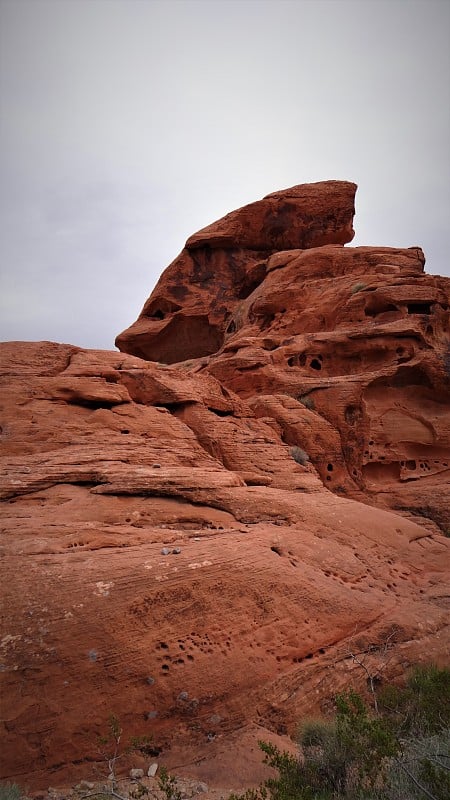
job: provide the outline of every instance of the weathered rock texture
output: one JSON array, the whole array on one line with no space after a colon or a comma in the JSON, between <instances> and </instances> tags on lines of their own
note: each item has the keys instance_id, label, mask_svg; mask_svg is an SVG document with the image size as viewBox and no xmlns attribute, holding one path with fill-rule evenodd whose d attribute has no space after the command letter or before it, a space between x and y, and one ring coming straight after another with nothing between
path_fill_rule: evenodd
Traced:
<instances>
[{"instance_id":1,"label":"weathered rock texture","mask_svg":"<svg viewBox=\"0 0 450 800\"><path fill-rule=\"evenodd\" d=\"M315 247L331 243L342 244L350 242L354 235L352 225L356 184L345 182L330 181L299 186L270 195L262 200L235 211L189 238L183 251L164 273L135 323L116 338L118 349L146 359L171 363L215 353L221 347L230 317L242 300L248 297L265 277L267 257L284 249Z\"/></svg>"},{"instance_id":2,"label":"weathered rock texture","mask_svg":"<svg viewBox=\"0 0 450 800\"><path fill-rule=\"evenodd\" d=\"M364 687L366 675L351 656L357 652L369 670L392 679L417 660L445 660L448 646L448 540L442 530L448 522L448 364L445 360L448 317L445 281L424 275L420 249L342 248L351 237L354 185L335 182L291 189L241 210L196 235L163 277L146 307L155 309L156 321L144 319L119 340L122 346L161 359L165 347L168 362L191 356L192 361L166 366L124 354L45 343L9 343L1 346L1 545L3 557L1 658L2 706L2 774L33 787L57 783L71 775L89 777L112 711L120 718L125 734L153 736L152 753L162 748L159 759L170 767L209 782L219 777L222 756L232 746L237 754L222 780L240 789L248 777L245 742L292 731L300 714L329 707L334 693L345 686ZM210 256L214 269L203 282L181 272L184 263L193 269L194 255L200 277ZM282 220L276 233L266 231L269 212ZM247 267L254 281L238 296ZM217 348L207 333L212 321L219 332ZM134 759L132 766L147 769L149 758Z\"/></svg>"},{"instance_id":3,"label":"weathered rock texture","mask_svg":"<svg viewBox=\"0 0 450 800\"><path fill-rule=\"evenodd\" d=\"M309 455L325 484L332 490L368 500L427 519L444 531L450 528L449 478L450 452L450 397L449 280L424 274L425 258L420 248L342 247L351 240L355 185L333 181L291 188L237 211L191 237L179 258L165 271L136 324L116 340L120 349L156 360L174 362L203 356L185 367L209 373L249 402L256 416L272 423L284 442L302 447ZM267 206L275 197L278 208L291 207L289 215L279 213L276 238L267 222ZM190 328L189 336L170 334L180 326ZM206 331L212 325L218 336L213 340ZM160 344L169 337L170 353ZM200 314L207 328L197 327ZM178 303L171 307L178 287ZM194 257L199 271L191 269ZM236 253L241 261L237 271Z\"/></svg>"}]
</instances>

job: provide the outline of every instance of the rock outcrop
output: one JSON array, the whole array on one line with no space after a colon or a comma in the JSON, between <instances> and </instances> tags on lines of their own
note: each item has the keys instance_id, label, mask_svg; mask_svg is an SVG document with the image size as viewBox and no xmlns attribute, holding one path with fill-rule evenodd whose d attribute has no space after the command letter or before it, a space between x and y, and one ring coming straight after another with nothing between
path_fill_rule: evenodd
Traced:
<instances>
[{"instance_id":1,"label":"rock outcrop","mask_svg":"<svg viewBox=\"0 0 450 800\"><path fill-rule=\"evenodd\" d=\"M137 322L116 340L121 349L160 361L193 360L184 367L210 374L247 401L258 418L271 419L283 442L304 448L330 490L360 498L425 519L445 532L450 529L450 400L449 279L424 274L425 259L421 248L343 247L351 239L355 184L327 182L288 189L235 212L191 237L180 257L166 269ZM280 213L277 237L259 232L267 217L266 205L273 197L282 207L296 197L297 223ZM214 343L196 327L200 316L218 333ZM188 324L192 313L194 342L181 334L172 338L170 332ZM194 256L200 269L183 272ZM170 355L160 344L170 335ZM235 269L236 253L242 261L239 274ZM178 286L178 306L170 306Z\"/></svg>"},{"instance_id":2,"label":"rock outcrop","mask_svg":"<svg viewBox=\"0 0 450 800\"><path fill-rule=\"evenodd\" d=\"M353 657L357 651L371 673L394 679L416 660L445 660L448 644L448 486L448 281L425 275L420 249L342 247L352 236L354 184L331 182L274 194L227 217L192 237L179 259L164 274L143 315L117 342L131 353L93 351L49 343L8 343L0 346L1 520L4 619L1 632L2 776L36 787L90 776L111 712L117 715L126 735L152 737L147 755L122 768L148 769L149 758L211 784L219 774L222 754L262 738L293 732L300 714L329 709L334 693L351 684L364 689L366 674ZM243 788L243 761L226 759L228 787Z\"/></svg>"},{"instance_id":3,"label":"rock outcrop","mask_svg":"<svg viewBox=\"0 0 450 800\"><path fill-rule=\"evenodd\" d=\"M145 359L170 363L211 354L220 349L232 314L240 304L264 280L267 258L275 252L286 249L315 247L332 243L343 244L352 240L354 233L352 226L356 185L348 182L330 181L321 183L303 185L269 195L262 200L235 211L190 237L181 253L164 273L135 323L117 337L116 344L119 349Z\"/></svg>"}]
</instances>

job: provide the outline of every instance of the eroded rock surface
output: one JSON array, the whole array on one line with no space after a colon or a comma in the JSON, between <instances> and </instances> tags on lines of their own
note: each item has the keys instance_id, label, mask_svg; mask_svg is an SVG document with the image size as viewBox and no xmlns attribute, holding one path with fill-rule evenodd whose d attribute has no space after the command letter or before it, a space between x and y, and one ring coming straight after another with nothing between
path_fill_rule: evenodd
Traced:
<instances>
[{"instance_id":1,"label":"eroded rock surface","mask_svg":"<svg viewBox=\"0 0 450 800\"><path fill-rule=\"evenodd\" d=\"M180 257L165 272L138 321L117 340L124 353L88 350L49 343L9 343L0 346L2 617L1 639L2 774L34 788L77 778L90 779L110 714L117 714L126 736L152 736L151 753L124 766L147 770L149 757L190 778L239 790L262 777L250 752L257 738L278 737L294 731L300 714L329 709L334 694L350 684L364 691L366 674L351 655L357 653L371 673L394 679L417 660L445 661L448 648L449 454L448 280L425 275L421 249L343 247L352 237L354 184L330 182L280 192L235 212L190 238Z\"/></svg>"},{"instance_id":2,"label":"eroded rock surface","mask_svg":"<svg viewBox=\"0 0 450 800\"><path fill-rule=\"evenodd\" d=\"M286 396L260 402L266 418L256 418L248 405L208 375L193 375L118 353L86 351L64 345L16 343L1 346L1 360L3 619L1 642L3 774L33 787L91 775L98 757L98 736L107 733L109 715L114 712L128 735L150 735L160 760L179 773L210 781L225 779L219 763L228 738L239 748L239 729L245 742L249 724L258 726L258 736L293 730L300 713L326 707L335 691L349 682L364 685L365 675L350 658L354 648L369 649L371 669L388 668L390 677L421 657L441 659L447 642L444 579L449 540L397 515L334 495L324 487L312 463L298 464L281 438L274 418L289 427L292 408ZM228 775L230 788L243 786L245 753ZM327 436L326 422L317 427L318 443Z\"/></svg>"},{"instance_id":3,"label":"eroded rock surface","mask_svg":"<svg viewBox=\"0 0 450 800\"><path fill-rule=\"evenodd\" d=\"M232 213L190 238L180 257L164 273L135 325L117 339L119 348L163 361L190 360L184 367L209 373L248 402L256 416L272 423L284 442L304 448L329 489L416 516L445 532L450 529L450 398L449 279L424 274L424 255L420 248L343 247L350 240L355 184L326 182L289 189ZM274 196L282 205L292 197L296 198L297 223L280 213L277 237L256 233L264 223L266 204ZM178 352L165 353L160 347L161 338L180 325L188 327L193 314L192 336L171 344ZM199 306L206 321L213 322L218 335L214 342L197 329ZM193 273L187 262L194 256L200 264L215 263L212 274ZM186 293L172 309L169 302L177 285ZM238 273L254 276L243 285L236 279ZM243 260L237 273L235 269L234 252ZM227 302L220 300L226 283ZM160 320L149 319L149 308ZM257 257L251 248L258 246Z\"/></svg>"},{"instance_id":4,"label":"eroded rock surface","mask_svg":"<svg viewBox=\"0 0 450 800\"><path fill-rule=\"evenodd\" d=\"M221 347L230 317L239 305L264 279L267 259L272 253L289 248L305 248L333 243L342 244L350 242L354 235L353 227L355 184L341 181L329 181L298 186L269 195L265 198L235 211L190 237L181 253L164 273L135 323L116 338L118 349L146 359L170 363L214 353Z\"/></svg>"}]
</instances>

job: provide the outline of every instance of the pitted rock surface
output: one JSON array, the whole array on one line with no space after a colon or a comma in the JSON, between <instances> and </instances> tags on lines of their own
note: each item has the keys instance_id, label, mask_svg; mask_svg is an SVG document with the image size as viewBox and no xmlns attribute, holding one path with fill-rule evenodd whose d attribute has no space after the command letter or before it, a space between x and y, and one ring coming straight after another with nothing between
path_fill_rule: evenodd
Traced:
<instances>
[{"instance_id":1,"label":"pitted rock surface","mask_svg":"<svg viewBox=\"0 0 450 800\"><path fill-rule=\"evenodd\" d=\"M349 654L353 648L371 648L372 668L384 667L384 644L389 637L389 674L394 677L418 658L441 659L446 646L447 617L444 584L449 540L404 518L328 492L311 462L303 466L294 461L277 428L299 429L289 401L284 395L259 401L265 418L253 417L250 407L208 375L195 375L114 353L84 351L59 345L16 343L2 346L2 515L3 591L2 662L3 774L36 787L69 779L91 777L92 759L98 758L98 737L104 735L112 711L130 736L151 736L164 765L207 782L226 780L213 754L226 751L229 736L239 750L239 731L257 724L259 738L294 730L299 715L326 707L335 692L349 683L365 684ZM245 751L228 769L226 781L236 790L264 774L247 770ZM327 438L325 421L316 426L318 446ZM311 411L302 406L306 424Z\"/></svg>"},{"instance_id":2,"label":"pitted rock surface","mask_svg":"<svg viewBox=\"0 0 450 800\"><path fill-rule=\"evenodd\" d=\"M256 739L283 741L303 714L329 710L335 693L350 685L364 691L366 675L350 654L361 651L370 670L394 680L416 661L445 661L448 645L448 445L449 441L448 280L426 275L420 248L351 248L354 184L330 182L281 192L233 214L194 236L145 306L161 313L144 317L119 344L133 353L94 351L49 342L0 345L2 617L1 647L2 776L36 788L90 778L111 713L117 715L126 737L150 736L152 746L143 757L121 762L124 775L157 761L182 777L236 790L255 784L266 774L258 758ZM266 231L269 211L283 226ZM297 446L309 456L302 465L292 456ZM138 352L152 359L183 362L168 365L138 358Z\"/></svg>"}]
</instances>

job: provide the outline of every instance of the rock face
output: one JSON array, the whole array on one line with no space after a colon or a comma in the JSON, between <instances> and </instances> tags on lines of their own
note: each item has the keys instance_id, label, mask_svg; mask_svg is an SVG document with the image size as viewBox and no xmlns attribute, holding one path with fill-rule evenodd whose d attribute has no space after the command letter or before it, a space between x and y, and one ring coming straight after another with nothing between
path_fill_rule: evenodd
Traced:
<instances>
[{"instance_id":1,"label":"rock face","mask_svg":"<svg viewBox=\"0 0 450 800\"><path fill-rule=\"evenodd\" d=\"M92 760L99 759L98 737L107 733L110 713L117 715L126 736L152 736L150 750L122 769L147 769L153 759L212 785L226 762L226 786L238 789L259 777L246 771L248 742L293 732L300 714L329 709L333 695L348 684L364 689L366 674L351 656L357 651L371 673L394 679L416 660L444 661L448 643L448 538L442 534L448 522L448 281L424 275L420 249L343 248L351 238L354 185L332 182L280 192L232 214L191 238L179 259L167 270L145 308L162 312L152 321L146 315L118 340L132 353L93 351L49 343L0 344L1 524L3 620L1 638L2 777L17 780L32 788L92 775ZM166 365L138 358L137 351L170 362L189 356L190 362ZM218 332L217 347L207 332L213 323ZM268 223L276 216L281 224L275 233Z\"/></svg>"},{"instance_id":2,"label":"rock face","mask_svg":"<svg viewBox=\"0 0 450 800\"><path fill-rule=\"evenodd\" d=\"M145 359L173 363L214 353L221 347L230 317L242 300L248 297L264 278L267 258L277 251L295 248L306 248L329 244L345 244L355 236L352 226L356 185L348 182L329 181L299 186L269 195L262 200L235 211L189 238L183 251L164 273L135 323L117 337L116 344L119 349Z\"/></svg>"},{"instance_id":3,"label":"rock face","mask_svg":"<svg viewBox=\"0 0 450 800\"><path fill-rule=\"evenodd\" d=\"M305 449L329 489L403 511L429 520L444 532L450 528L449 478L450 438L449 390L450 386L449 280L424 274L425 258L420 248L342 247L351 240L355 184L332 181L287 189L235 212L191 237L179 258L165 271L135 325L118 337L117 344L124 351L167 362L197 359L186 367L209 373L248 402L257 417L272 420L283 442ZM278 225L275 239L268 221L267 203L277 202ZM218 333L214 341L198 327L199 316ZM171 336L180 326L191 334ZM286 216L279 209L287 205L292 209ZM162 344L168 335L170 352ZM178 286L178 303L171 307Z\"/></svg>"}]
</instances>

